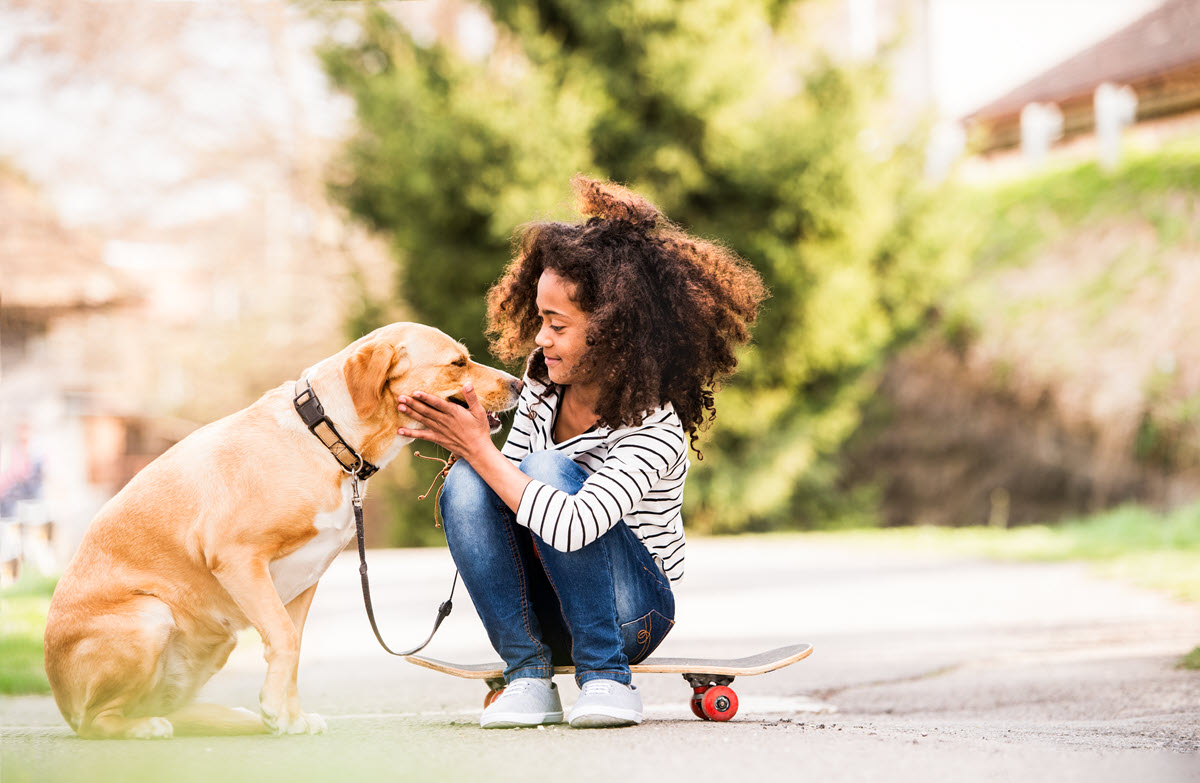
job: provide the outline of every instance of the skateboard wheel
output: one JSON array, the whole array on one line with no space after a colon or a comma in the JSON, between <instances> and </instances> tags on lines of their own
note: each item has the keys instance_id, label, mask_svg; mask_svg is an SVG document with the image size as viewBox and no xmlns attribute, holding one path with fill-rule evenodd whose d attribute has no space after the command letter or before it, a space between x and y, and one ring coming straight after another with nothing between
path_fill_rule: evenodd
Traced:
<instances>
[{"instance_id":1,"label":"skateboard wheel","mask_svg":"<svg viewBox=\"0 0 1200 783\"><path fill-rule=\"evenodd\" d=\"M709 720L708 716L704 713L703 704L704 693L711 687L711 684L699 684L693 683L693 695L690 700L690 704L691 710L696 717L702 720Z\"/></svg>"},{"instance_id":2,"label":"skateboard wheel","mask_svg":"<svg viewBox=\"0 0 1200 783\"><path fill-rule=\"evenodd\" d=\"M500 695L504 690L504 688L500 688L495 690L489 690L484 699L484 707L485 709L491 705Z\"/></svg>"},{"instance_id":3,"label":"skateboard wheel","mask_svg":"<svg viewBox=\"0 0 1200 783\"><path fill-rule=\"evenodd\" d=\"M738 708L738 700L736 694L731 688L724 686L715 686L705 691L702 700L702 710L707 719L715 721L727 721L736 715Z\"/></svg>"}]
</instances>

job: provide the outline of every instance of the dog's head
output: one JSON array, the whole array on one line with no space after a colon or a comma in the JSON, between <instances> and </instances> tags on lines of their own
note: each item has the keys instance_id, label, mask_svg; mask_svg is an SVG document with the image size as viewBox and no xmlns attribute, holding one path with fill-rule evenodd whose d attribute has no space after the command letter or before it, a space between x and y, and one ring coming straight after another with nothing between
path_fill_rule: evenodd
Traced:
<instances>
[{"instance_id":1,"label":"dog's head","mask_svg":"<svg viewBox=\"0 0 1200 783\"><path fill-rule=\"evenodd\" d=\"M358 418L363 421L382 418L393 430L399 426L413 426L412 419L396 411L395 396L419 390L464 406L462 387L468 383L473 386L480 403L487 412L493 433L500 431L500 423L495 414L516 406L521 382L507 373L472 361L465 347L436 328L413 323L394 323L376 330L348 347L350 352L343 365L343 375Z\"/></svg>"}]
</instances>

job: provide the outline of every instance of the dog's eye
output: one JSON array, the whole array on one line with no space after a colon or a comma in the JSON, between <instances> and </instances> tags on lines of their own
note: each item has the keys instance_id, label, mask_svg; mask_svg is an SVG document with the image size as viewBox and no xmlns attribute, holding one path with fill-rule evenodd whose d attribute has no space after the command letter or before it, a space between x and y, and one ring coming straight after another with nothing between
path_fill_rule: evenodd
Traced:
<instances>
[{"instance_id":1,"label":"dog's eye","mask_svg":"<svg viewBox=\"0 0 1200 783\"><path fill-rule=\"evenodd\" d=\"M465 368L467 365L467 358L460 358L451 363L451 366L461 368Z\"/></svg>"}]
</instances>

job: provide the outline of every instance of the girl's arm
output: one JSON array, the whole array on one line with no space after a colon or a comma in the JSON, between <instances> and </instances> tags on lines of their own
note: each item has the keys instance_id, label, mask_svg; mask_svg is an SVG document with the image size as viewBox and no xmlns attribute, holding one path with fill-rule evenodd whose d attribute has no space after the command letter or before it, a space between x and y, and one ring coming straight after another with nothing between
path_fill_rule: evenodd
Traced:
<instances>
[{"instance_id":1,"label":"girl's arm","mask_svg":"<svg viewBox=\"0 0 1200 783\"><path fill-rule=\"evenodd\" d=\"M621 436L610 445L608 456L597 471L587 478L578 492L572 495L537 480L529 480L516 509L516 521L559 551L576 551L596 540L629 514L658 482L677 468L686 456L686 440L681 428L661 422L643 424ZM653 514L678 513L678 502L673 506Z\"/></svg>"},{"instance_id":2,"label":"girl's arm","mask_svg":"<svg viewBox=\"0 0 1200 783\"><path fill-rule=\"evenodd\" d=\"M594 541L627 516L659 479L676 468L686 455L686 438L681 428L661 421L647 422L615 440L602 466L586 480L577 494L569 494L529 477L493 446L484 409L479 404L471 386L462 389L468 409L421 392L399 397L399 409L423 424L427 429L400 428L399 435L429 440L464 458L515 514L517 522L560 551L575 551Z\"/></svg>"}]
</instances>

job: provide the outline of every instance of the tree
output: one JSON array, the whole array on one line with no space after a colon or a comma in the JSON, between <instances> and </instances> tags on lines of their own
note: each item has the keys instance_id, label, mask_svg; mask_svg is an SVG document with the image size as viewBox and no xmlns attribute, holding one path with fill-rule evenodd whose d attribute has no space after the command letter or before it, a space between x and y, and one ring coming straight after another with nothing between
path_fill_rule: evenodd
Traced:
<instances>
[{"instance_id":1,"label":"tree","mask_svg":"<svg viewBox=\"0 0 1200 783\"><path fill-rule=\"evenodd\" d=\"M689 524L712 531L809 526L835 506L835 473L826 461L857 425L861 403L871 389L866 373L893 342L918 324L957 265L937 222L934 196L918 189L918 156L903 146L883 156L867 150L871 112L886 83L874 65L851 70L817 58L802 67L790 64L803 36L790 2L699 0L672 3L496 0L488 3L499 32L499 45L487 60L470 64L439 44L422 48L382 13L368 14L359 43L326 49L326 63L336 83L356 98L362 130L346 150L349 173L334 190L353 212L393 236L404 265L402 294L419 316L461 337L479 354L483 293L507 259L507 237L516 225L549 212L566 197L568 176L577 171L621 181L651 197L671 218L691 231L729 244L758 268L772 291L740 370L718 397L719 416L688 481Z\"/></svg>"}]
</instances>

